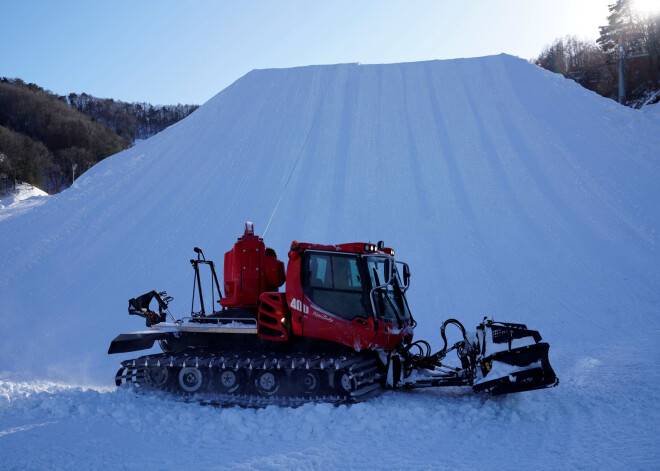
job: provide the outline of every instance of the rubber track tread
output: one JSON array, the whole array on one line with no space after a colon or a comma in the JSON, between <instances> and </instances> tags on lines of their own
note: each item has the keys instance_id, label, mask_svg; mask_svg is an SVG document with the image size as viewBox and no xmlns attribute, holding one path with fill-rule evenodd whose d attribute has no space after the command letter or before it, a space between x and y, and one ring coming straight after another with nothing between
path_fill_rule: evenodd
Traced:
<instances>
[{"instance_id":1,"label":"rubber track tread","mask_svg":"<svg viewBox=\"0 0 660 471\"><path fill-rule=\"evenodd\" d=\"M357 353L345 355L322 354L318 353L230 352L219 351L211 353L201 352L172 354L166 353L147 355L134 359L122 361L120 369L115 378L117 385L130 385L142 390L161 390L181 396L185 402L193 402L220 407L254 407L259 408L274 405L284 407L296 407L307 403L322 402L338 405L359 402L382 392L382 382L384 375L379 371L377 358ZM164 387L158 388L150 381L148 369L152 367L169 367L173 368L196 367L204 374L205 370L224 370L243 371L245 375L252 377L257 371L270 370L276 372L286 372L288 376L297 371L316 371L322 378L330 372L344 372L355 387L348 392L336 388L327 390L320 394L310 394L299 391L292 394L267 396L256 392L244 394L225 393L218 390L213 390L191 395L183 391L170 380Z\"/></svg>"}]
</instances>

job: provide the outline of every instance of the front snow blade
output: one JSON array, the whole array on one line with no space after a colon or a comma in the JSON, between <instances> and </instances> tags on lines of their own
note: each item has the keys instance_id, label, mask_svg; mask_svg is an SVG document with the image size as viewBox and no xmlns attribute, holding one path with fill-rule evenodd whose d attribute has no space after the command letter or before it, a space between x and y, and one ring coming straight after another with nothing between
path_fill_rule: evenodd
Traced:
<instances>
[{"instance_id":1,"label":"front snow blade","mask_svg":"<svg viewBox=\"0 0 660 471\"><path fill-rule=\"evenodd\" d=\"M525 325L517 324L498 323L491 321L486 321L477 328L477 337L479 344L480 354L477 360L473 385L474 391L486 391L494 395L510 393L552 387L558 385L558 379L549 362L548 355L549 345L541 340L540 334L536 331L527 329Z\"/></svg>"}]
</instances>

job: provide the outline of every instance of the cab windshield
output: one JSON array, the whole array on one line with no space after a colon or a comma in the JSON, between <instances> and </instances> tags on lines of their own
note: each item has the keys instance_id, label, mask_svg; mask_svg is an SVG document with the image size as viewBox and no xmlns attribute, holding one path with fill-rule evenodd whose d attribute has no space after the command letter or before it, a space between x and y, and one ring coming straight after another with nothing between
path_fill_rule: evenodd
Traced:
<instances>
[{"instance_id":1,"label":"cab windshield","mask_svg":"<svg viewBox=\"0 0 660 471\"><path fill-rule=\"evenodd\" d=\"M379 256L375 255L364 257L371 284L371 295L376 314L381 318L389 322L395 322L409 320L411 316L409 310L405 297L403 294L402 285L397 268L390 258L386 256Z\"/></svg>"}]
</instances>

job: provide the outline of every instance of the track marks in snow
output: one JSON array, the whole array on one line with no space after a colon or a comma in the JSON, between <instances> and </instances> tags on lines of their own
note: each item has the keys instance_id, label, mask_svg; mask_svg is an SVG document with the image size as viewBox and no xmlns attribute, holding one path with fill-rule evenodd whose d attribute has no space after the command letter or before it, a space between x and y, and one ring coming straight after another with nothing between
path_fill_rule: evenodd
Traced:
<instances>
[{"instance_id":1,"label":"track marks in snow","mask_svg":"<svg viewBox=\"0 0 660 471\"><path fill-rule=\"evenodd\" d=\"M399 469L403 467L449 469L478 466L484 458L468 443L489 443L488 462L495 467L506 466L512 459L521 468L558 469L556 451L551 444L592 421L591 410L558 389L508 397L490 398L456 388L434 391L388 392L367 403L336 407L326 404L310 404L294 409L271 407L264 409L220 409L185 403L160 395L144 396L124 389L101 393L94 390L53 386L33 391L27 386L19 388L3 381L0 386L5 398L0 407L0 423L51 422L48 427L26 429L20 441L11 434L0 438L0 452L12 449L21 452L9 454L9 468L33 469L56 456L61 445L58 436L68 437L68 441L81 439L84 433L96 433L87 443L83 440L71 445L61 464L93 461L103 467L111 463L117 469L130 469L138 461L142 470L159 469L166 463L170 466L194 466L198 469ZM564 466L581 462L590 450L574 444L575 461L560 460ZM121 443L122 453L116 453L117 443Z\"/></svg>"},{"instance_id":2,"label":"track marks in snow","mask_svg":"<svg viewBox=\"0 0 660 471\"><path fill-rule=\"evenodd\" d=\"M0 438L7 435L14 433L26 431L36 427L40 427L51 424L56 423L56 422L52 421L50 422L46 422L33 424L29 424L11 428L4 430L0 430Z\"/></svg>"},{"instance_id":3,"label":"track marks in snow","mask_svg":"<svg viewBox=\"0 0 660 471\"><path fill-rule=\"evenodd\" d=\"M137 461L144 471L170 466L193 466L197 469L239 469L258 470L303 469L393 469L428 467L435 469L473 469L487 461L492 468L557 469L611 468L621 465L636 469L651 469L656 456L653 431L659 414L654 407L659 393L643 392L650 387L633 384L630 371L620 374L626 355L616 351L610 358L578 357L570 367L560 360L556 363L562 382L558 388L496 398L475 394L464 388L387 392L369 402L337 407L327 404L308 404L295 409L272 407L263 409L219 408L201 406L158 394L142 395L125 388L101 391L50 384L33 385L0 381L0 430L22 430L0 437L0 453L8 457L8 469L36 469L57 455L63 468L92 460L101 467L112 465L116 469L131 469ZM611 387L618 380L627 383L626 391ZM61 458L60 447L69 442L68 455ZM475 444L489 444L481 453L475 453ZM26 424L47 424L47 426L26 428ZM123 453L115 453L120 442Z\"/></svg>"}]
</instances>

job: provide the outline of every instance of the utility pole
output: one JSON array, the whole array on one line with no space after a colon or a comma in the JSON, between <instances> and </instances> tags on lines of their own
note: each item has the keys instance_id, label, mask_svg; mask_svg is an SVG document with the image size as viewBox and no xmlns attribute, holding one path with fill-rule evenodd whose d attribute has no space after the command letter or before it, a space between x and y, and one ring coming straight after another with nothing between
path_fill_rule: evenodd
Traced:
<instances>
[{"instance_id":1,"label":"utility pole","mask_svg":"<svg viewBox=\"0 0 660 471\"><path fill-rule=\"evenodd\" d=\"M618 95L620 104L625 105L626 98L625 95L625 83L623 70L624 64L624 52L622 42L622 38L619 38L618 45L619 45L618 66Z\"/></svg>"},{"instance_id":2,"label":"utility pole","mask_svg":"<svg viewBox=\"0 0 660 471\"><path fill-rule=\"evenodd\" d=\"M618 95L620 104L625 105L626 103L625 79L624 74L625 60L628 60L636 58L649 56L649 51L643 52L639 51L635 52L629 48L629 52L626 54L623 47L623 39L625 38L628 45L633 44L642 39L642 35L638 33L625 33L620 36L618 42Z\"/></svg>"},{"instance_id":3,"label":"utility pole","mask_svg":"<svg viewBox=\"0 0 660 471\"><path fill-rule=\"evenodd\" d=\"M7 189L7 180L6 175L3 179L3 185L5 188L3 189L5 190L0 190L1 193L0 194L4 194L4 191L8 190ZM3 153L0 153L0 164L2 164L4 162L5 156Z\"/></svg>"},{"instance_id":4,"label":"utility pole","mask_svg":"<svg viewBox=\"0 0 660 471\"><path fill-rule=\"evenodd\" d=\"M6 161L9 162L9 158L4 154L0 152L0 163L2 163ZM7 172L5 182L5 190L8 189L9 184L8 182L10 178L9 172ZM13 175L13 188L15 191L16 187L16 172L14 171L10 173L14 174Z\"/></svg>"}]
</instances>

